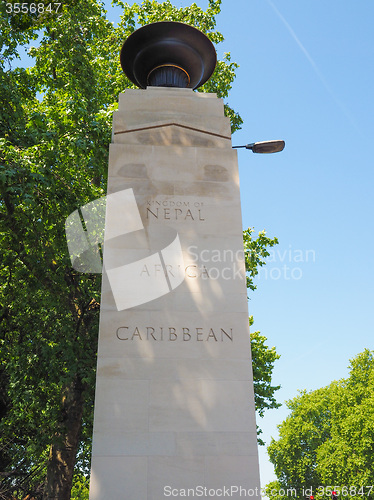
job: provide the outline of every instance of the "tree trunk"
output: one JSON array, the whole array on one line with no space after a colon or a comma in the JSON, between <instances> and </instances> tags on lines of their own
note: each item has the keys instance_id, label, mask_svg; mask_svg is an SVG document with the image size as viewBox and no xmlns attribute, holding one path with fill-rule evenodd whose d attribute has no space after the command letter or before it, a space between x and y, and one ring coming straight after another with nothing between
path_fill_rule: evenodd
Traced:
<instances>
[{"instance_id":1,"label":"tree trunk","mask_svg":"<svg viewBox=\"0 0 374 500\"><path fill-rule=\"evenodd\" d=\"M43 500L70 500L72 481L81 428L84 401L83 394L83 386L80 379L77 375L71 384L63 390L62 405L62 421L60 429L56 434L54 442L51 446L47 469L47 478L43 496Z\"/></svg>"}]
</instances>

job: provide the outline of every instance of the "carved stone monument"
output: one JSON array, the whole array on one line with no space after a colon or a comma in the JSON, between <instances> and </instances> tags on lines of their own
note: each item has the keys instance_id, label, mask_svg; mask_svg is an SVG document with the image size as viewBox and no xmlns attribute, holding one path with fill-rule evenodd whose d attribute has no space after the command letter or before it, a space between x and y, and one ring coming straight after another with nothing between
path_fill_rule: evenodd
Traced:
<instances>
[{"instance_id":1,"label":"carved stone monument","mask_svg":"<svg viewBox=\"0 0 374 500\"><path fill-rule=\"evenodd\" d=\"M96 392L90 500L156 500L182 496L219 497L229 490L232 498L259 497L260 487L245 273L237 153L232 149L229 119L224 116L223 102L214 95L194 92L194 88L208 79L216 63L209 40L195 29L178 23L157 23L137 30L124 45L121 58L126 74L142 88L126 90L119 98L119 108L113 118L113 142L110 149ZM151 44L156 44L158 54L166 54L166 60L152 60Z\"/></svg>"}]
</instances>

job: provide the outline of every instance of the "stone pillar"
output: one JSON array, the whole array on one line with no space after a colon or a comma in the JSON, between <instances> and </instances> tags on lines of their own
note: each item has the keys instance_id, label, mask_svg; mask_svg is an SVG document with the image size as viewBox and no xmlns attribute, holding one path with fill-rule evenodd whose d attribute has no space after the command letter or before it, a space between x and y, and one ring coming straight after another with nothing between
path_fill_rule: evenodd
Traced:
<instances>
[{"instance_id":1,"label":"stone pillar","mask_svg":"<svg viewBox=\"0 0 374 500\"><path fill-rule=\"evenodd\" d=\"M106 228L98 356L90 500L161 500L190 489L189 496L208 490L230 491L232 498L243 498L245 489L253 497L259 497L259 473L243 245L237 154L232 148L229 118L224 117L223 102L214 95L195 92L189 89L149 87L145 90L127 90L120 95L119 108L113 118L113 142L110 147Z\"/></svg>"}]
</instances>

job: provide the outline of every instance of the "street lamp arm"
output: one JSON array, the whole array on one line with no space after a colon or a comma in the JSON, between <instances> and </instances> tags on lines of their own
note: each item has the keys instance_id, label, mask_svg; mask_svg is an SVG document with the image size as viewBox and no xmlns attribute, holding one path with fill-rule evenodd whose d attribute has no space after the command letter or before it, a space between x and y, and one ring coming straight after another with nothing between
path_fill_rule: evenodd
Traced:
<instances>
[{"instance_id":1,"label":"street lamp arm","mask_svg":"<svg viewBox=\"0 0 374 500\"><path fill-rule=\"evenodd\" d=\"M252 150L253 153L274 153L279 152L283 150L285 146L285 140L274 140L272 141L266 141L251 143L246 145L238 146L233 146L233 148L244 148Z\"/></svg>"}]
</instances>

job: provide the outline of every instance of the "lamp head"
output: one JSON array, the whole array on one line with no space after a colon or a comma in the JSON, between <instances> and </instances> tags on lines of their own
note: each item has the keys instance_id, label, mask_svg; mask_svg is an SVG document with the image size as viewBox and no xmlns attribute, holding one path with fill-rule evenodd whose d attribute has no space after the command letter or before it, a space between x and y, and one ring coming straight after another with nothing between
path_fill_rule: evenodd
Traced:
<instances>
[{"instance_id":1,"label":"lamp head","mask_svg":"<svg viewBox=\"0 0 374 500\"><path fill-rule=\"evenodd\" d=\"M128 78L139 87L144 89L148 86L157 86L190 88L195 89L204 84L211 76L214 71L217 61L216 52L212 43L201 31L184 23L164 21L150 24L142 27L131 34L124 43L121 51L120 58L122 68Z\"/></svg>"},{"instance_id":2,"label":"lamp head","mask_svg":"<svg viewBox=\"0 0 374 500\"><path fill-rule=\"evenodd\" d=\"M272 141L265 141L248 144L244 147L247 149L251 149L253 153L259 153L263 154L274 153L279 152L283 150L285 146L285 142L282 140L274 140Z\"/></svg>"}]
</instances>

